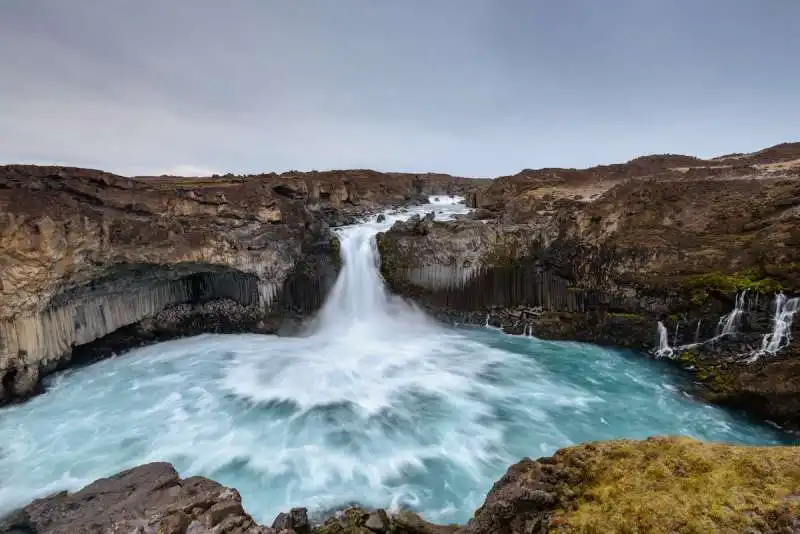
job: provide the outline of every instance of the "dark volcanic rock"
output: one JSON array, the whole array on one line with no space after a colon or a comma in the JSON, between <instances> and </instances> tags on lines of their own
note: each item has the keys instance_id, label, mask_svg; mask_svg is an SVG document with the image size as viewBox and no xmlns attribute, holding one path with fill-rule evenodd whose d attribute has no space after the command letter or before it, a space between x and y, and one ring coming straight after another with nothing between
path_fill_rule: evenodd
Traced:
<instances>
[{"instance_id":1,"label":"dark volcanic rock","mask_svg":"<svg viewBox=\"0 0 800 534\"><path fill-rule=\"evenodd\" d=\"M297 534L310 534L311 526L308 517L306 508L295 508L286 513L279 514L273 522L272 527L275 531L280 532L288 530L295 532Z\"/></svg>"},{"instance_id":2,"label":"dark volcanic rock","mask_svg":"<svg viewBox=\"0 0 800 534\"><path fill-rule=\"evenodd\" d=\"M312 529L313 534L450 534L454 534L459 531L458 525L437 525L426 521L416 514L409 511L404 511L389 515L382 509L370 511L357 507L352 507L344 510L327 520L322 524Z\"/></svg>"},{"instance_id":3,"label":"dark volcanic rock","mask_svg":"<svg viewBox=\"0 0 800 534\"><path fill-rule=\"evenodd\" d=\"M258 525L242 509L240 496L237 491L202 477L180 479L174 468L168 463L154 463L141 466L95 482L73 494L63 493L37 500L4 520L0 520L0 533L24 532L30 534L126 534L130 533L165 534L275 534L274 530Z\"/></svg>"},{"instance_id":4,"label":"dark volcanic rock","mask_svg":"<svg viewBox=\"0 0 800 534\"><path fill-rule=\"evenodd\" d=\"M800 346L797 342L774 355L754 356L753 348L742 348L742 340L749 337L753 343L756 337L743 334L732 340L681 349L676 356L675 362L692 372L703 386L696 391L704 399L739 410L745 411L761 419L769 420L789 429L800 429Z\"/></svg>"}]
</instances>

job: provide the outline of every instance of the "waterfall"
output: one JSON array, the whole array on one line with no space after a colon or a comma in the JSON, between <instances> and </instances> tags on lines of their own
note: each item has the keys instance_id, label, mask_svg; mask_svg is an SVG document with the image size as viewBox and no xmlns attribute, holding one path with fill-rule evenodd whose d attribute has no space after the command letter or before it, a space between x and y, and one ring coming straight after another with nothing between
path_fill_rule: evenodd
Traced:
<instances>
[{"instance_id":1,"label":"waterfall","mask_svg":"<svg viewBox=\"0 0 800 534\"><path fill-rule=\"evenodd\" d=\"M774 303L775 311L773 318L773 329L771 333L765 335L762 341L761 354L774 354L789 344L791 340L791 328L794 314L800 309L800 298L795 298L789 299L782 293L776 294Z\"/></svg>"},{"instance_id":2,"label":"waterfall","mask_svg":"<svg viewBox=\"0 0 800 534\"><path fill-rule=\"evenodd\" d=\"M673 338L673 346L677 346L678 344L678 338L680 322L680 318L676 323L675 330Z\"/></svg>"},{"instance_id":3,"label":"waterfall","mask_svg":"<svg viewBox=\"0 0 800 534\"><path fill-rule=\"evenodd\" d=\"M697 344L700 342L700 331L702 320L698 320L695 334L694 343Z\"/></svg>"},{"instance_id":4,"label":"waterfall","mask_svg":"<svg viewBox=\"0 0 800 534\"><path fill-rule=\"evenodd\" d=\"M378 233L389 229L396 221L406 219L413 214L425 211L425 205L401 214L387 213L378 223L378 216L373 216L369 221L338 229L343 263L341 272L311 328L314 334L341 336L347 334L357 335L361 333L396 335L399 329L407 329L410 336L413 330L426 328L430 323L430 319L414 305L388 291L379 270L380 258L375 238ZM458 203L459 197L440 197L435 203L438 218L445 219L457 213L464 213L468 208Z\"/></svg>"},{"instance_id":5,"label":"waterfall","mask_svg":"<svg viewBox=\"0 0 800 534\"><path fill-rule=\"evenodd\" d=\"M531 324L526 325L526 326L524 330L524 336L527 337L533 338L535 337L533 333L533 325Z\"/></svg>"},{"instance_id":6,"label":"waterfall","mask_svg":"<svg viewBox=\"0 0 800 534\"><path fill-rule=\"evenodd\" d=\"M747 290L745 289L736 296L734 309L728 314L722 317L718 324L717 337L732 335L737 333L744 313L746 301Z\"/></svg>"},{"instance_id":7,"label":"waterfall","mask_svg":"<svg viewBox=\"0 0 800 534\"><path fill-rule=\"evenodd\" d=\"M668 331L666 327L663 322L659 321L657 326L659 338L659 344L658 348L655 353L657 357L661 358L663 357L672 358L674 354L673 349L669 346Z\"/></svg>"}]
</instances>

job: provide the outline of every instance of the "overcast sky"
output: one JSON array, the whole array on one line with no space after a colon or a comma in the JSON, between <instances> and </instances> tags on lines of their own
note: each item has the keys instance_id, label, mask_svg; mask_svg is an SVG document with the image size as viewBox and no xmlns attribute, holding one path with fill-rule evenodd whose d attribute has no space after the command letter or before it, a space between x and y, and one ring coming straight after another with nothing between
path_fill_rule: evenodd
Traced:
<instances>
[{"instance_id":1,"label":"overcast sky","mask_svg":"<svg viewBox=\"0 0 800 534\"><path fill-rule=\"evenodd\" d=\"M545 166L577 167L627 160L646 153L686 153L704 156L754 150L800 137L800 0L0 0L0 162L54 163L99 168L125 174L218 171L244 172L350 168L408 171L439 171L471 176L495 176Z\"/></svg>"}]
</instances>

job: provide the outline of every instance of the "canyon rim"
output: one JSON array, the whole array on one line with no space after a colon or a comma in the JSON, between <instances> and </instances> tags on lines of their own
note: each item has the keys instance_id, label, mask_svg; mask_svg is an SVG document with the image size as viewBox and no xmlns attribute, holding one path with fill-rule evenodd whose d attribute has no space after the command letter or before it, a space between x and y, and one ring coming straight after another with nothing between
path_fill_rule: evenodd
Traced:
<instances>
[{"instance_id":1,"label":"canyon rim","mask_svg":"<svg viewBox=\"0 0 800 534\"><path fill-rule=\"evenodd\" d=\"M446 324L498 327L510 335L584 342L634 349L639 358L664 359L695 382L689 393L790 430L800 428L800 324L792 320L800 297L800 143L710 160L674 155L646 156L626 163L584 169L539 169L486 181L435 174L380 173L360 170L199 178L118 176L88 169L15 165L0 167L0 398L5 403L23 402L44 390L47 375L147 344L204 333L262 333L292 338L302 333L323 306L342 273L342 228L388 212L399 220L375 233L378 268L389 290ZM61 493L38 500L0 522L6 532L216 532L220 533L315 532L463 532L632 531L630 525L649 531L795 532L799 530L800 457L795 446L751 447L703 443L681 437L581 444L514 465L491 489L484 504L465 525L435 525L407 510L388 511L351 507L315 522L299 507L277 518L271 527L260 526L243 509L239 492L202 477L181 478L170 464L148 464L96 482L73 494ZM656 515L658 504L675 492L689 499L705 491L703 506L676 508L670 518ZM465 212L449 217L423 214L437 209L437 197L464 196ZM724 480L732 481L732 491L710 491ZM415 205L421 213L411 216L402 213Z\"/></svg>"}]
</instances>

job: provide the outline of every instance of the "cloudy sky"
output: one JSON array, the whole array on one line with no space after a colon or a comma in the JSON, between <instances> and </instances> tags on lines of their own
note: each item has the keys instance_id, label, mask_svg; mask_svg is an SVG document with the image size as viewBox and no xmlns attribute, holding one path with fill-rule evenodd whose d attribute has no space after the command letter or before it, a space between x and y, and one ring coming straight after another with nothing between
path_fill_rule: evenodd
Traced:
<instances>
[{"instance_id":1,"label":"cloudy sky","mask_svg":"<svg viewBox=\"0 0 800 534\"><path fill-rule=\"evenodd\" d=\"M125 174L218 171L248 172L365 167L383 170L439 171L472 176L505 175L526 167L581 166L625 160L647 153L679 152L706 156L753 150L800 137L800 0L0 0L0 162L59 163L100 168Z\"/></svg>"}]
</instances>

